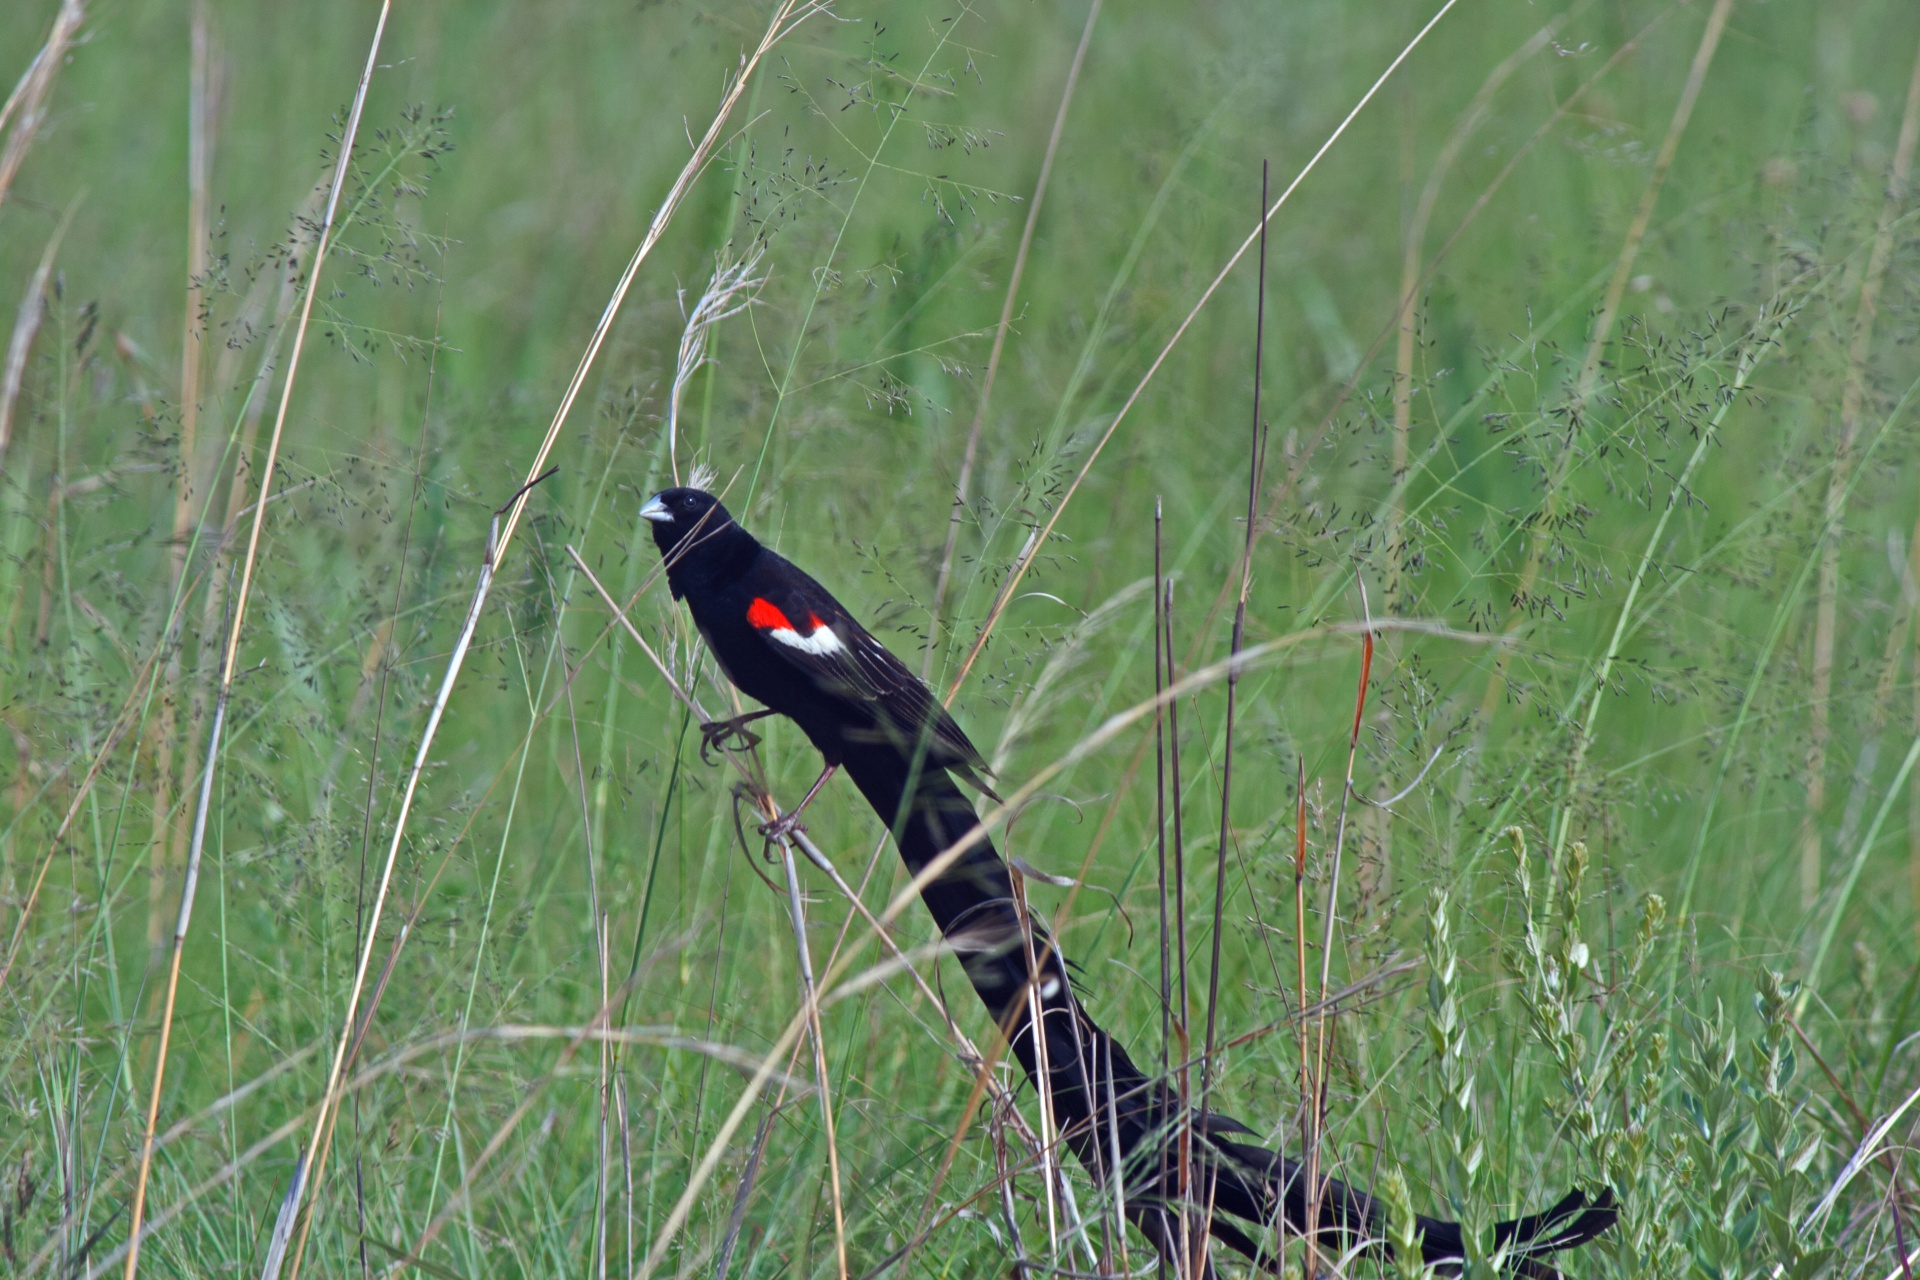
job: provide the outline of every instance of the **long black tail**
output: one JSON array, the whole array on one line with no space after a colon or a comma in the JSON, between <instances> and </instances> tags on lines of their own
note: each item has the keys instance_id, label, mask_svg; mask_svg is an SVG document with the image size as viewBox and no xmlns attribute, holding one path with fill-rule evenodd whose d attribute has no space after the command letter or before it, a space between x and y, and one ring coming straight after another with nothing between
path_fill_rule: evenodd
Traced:
<instances>
[{"instance_id":1,"label":"long black tail","mask_svg":"<svg viewBox=\"0 0 1920 1280\"><path fill-rule=\"evenodd\" d=\"M1301 1163L1226 1135L1251 1132L1230 1118L1184 1112L1168 1085L1143 1073L1116 1040L1092 1021L1074 993L1063 961L1042 933L1028 943L1015 908L1008 868L990 843L981 839L923 889L923 899L943 934L960 954L969 979L1035 1087L1047 1091L1056 1130L1086 1170L1107 1187L1117 1151L1127 1216L1170 1263L1179 1257L1182 1229L1197 1230L1196 1205L1213 1204L1206 1226L1219 1242L1273 1270L1277 1259L1233 1220L1263 1231L1284 1222L1289 1234L1306 1234L1312 1196ZM969 801L944 770L933 768L917 774L886 744L854 748L842 763L874 810L892 828L904 860L915 875L974 828L977 820ZM1618 1212L1606 1191L1593 1198L1576 1189L1548 1210L1496 1226L1496 1240L1508 1247L1509 1268L1528 1277L1558 1276L1545 1256L1589 1241L1611 1227ZM1384 1210L1372 1196L1331 1178L1322 1187L1316 1237L1331 1249L1387 1249ZM1417 1221L1424 1261L1443 1264L1463 1258L1460 1225L1422 1216ZM1178 1171L1176 1135L1187 1126L1191 1163L1183 1179Z\"/></svg>"}]
</instances>

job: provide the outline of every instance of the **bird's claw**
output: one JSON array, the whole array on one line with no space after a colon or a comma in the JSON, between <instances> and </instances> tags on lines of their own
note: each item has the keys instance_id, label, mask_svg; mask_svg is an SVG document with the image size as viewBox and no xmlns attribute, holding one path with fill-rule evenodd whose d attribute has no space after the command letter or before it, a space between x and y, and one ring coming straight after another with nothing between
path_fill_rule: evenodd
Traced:
<instances>
[{"instance_id":1,"label":"bird's claw","mask_svg":"<svg viewBox=\"0 0 1920 1280\"><path fill-rule=\"evenodd\" d=\"M749 719L759 717L742 717L721 721L703 722L700 727L702 738L700 753L703 763L710 765L716 763L709 754L710 750L726 751L735 749L750 750L759 745L762 740L760 736L748 730L745 726Z\"/></svg>"},{"instance_id":2,"label":"bird's claw","mask_svg":"<svg viewBox=\"0 0 1920 1280\"><path fill-rule=\"evenodd\" d=\"M807 829L799 819L799 813L788 813L758 827L758 831L766 839L772 841L780 840Z\"/></svg>"}]
</instances>

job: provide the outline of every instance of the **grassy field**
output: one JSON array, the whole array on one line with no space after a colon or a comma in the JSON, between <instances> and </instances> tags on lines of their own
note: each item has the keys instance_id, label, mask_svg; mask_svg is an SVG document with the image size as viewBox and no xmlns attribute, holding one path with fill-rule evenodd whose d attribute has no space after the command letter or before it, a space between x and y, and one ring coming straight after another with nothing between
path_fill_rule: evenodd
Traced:
<instances>
[{"instance_id":1,"label":"grassy field","mask_svg":"<svg viewBox=\"0 0 1920 1280\"><path fill-rule=\"evenodd\" d=\"M1537 1207L1574 1185L1617 1189L1621 1225L1565 1264L1576 1276L1897 1277L1920 1239L1906 1153L1920 1081L1920 463L1916 463L1920 14L1900 0L1458 0L1370 96L1440 3L846 5L805 16L758 61L614 316L494 574L482 573L493 514L525 480L614 289L772 14L765 4L400 5L385 26L359 117L350 120L378 6L19 1L0 7L0 79L15 82L0 161L0 1273L79 1278L119 1271L138 1212L145 1275L831 1276L1139 1273L1151 1255L1076 1167L1066 1171L1081 1230L1035 1158L1033 1093L1002 1063L984 1108L961 1043L995 1035L916 901L890 925L909 975L824 872L802 865L809 952L827 1003L810 1028L784 877L658 666L614 621L583 565L710 709L729 697L662 581L638 504L704 462L744 524L820 578L935 685L1025 805L999 840L1081 970L1089 1008L1146 1062L1163 1060L1160 801L1179 868L1190 1042L1220 1026L1218 1105L1290 1152L1314 1138L1340 1175L1473 1223ZM1200 299L1257 226L1263 162L1277 198L1367 99L1270 222L1259 407L1265 447L1232 738L1223 675L1247 538L1258 250ZM875 914L907 883L878 823L843 782L808 812L811 835ZM676 396L687 318L718 268L749 280ZM775 797L794 803L819 762L792 726L771 722L756 758ZM1176 672L1212 671L1155 716L1155 554L1170 581ZM490 587L414 787L409 780L480 587ZM206 807L200 794L230 631L245 600ZM316 244L348 124L356 125L324 257ZM1307 1022L1324 961L1338 1007ZM1351 758L1366 625L1376 637ZM173 966L189 860L198 886Z\"/></svg>"}]
</instances>

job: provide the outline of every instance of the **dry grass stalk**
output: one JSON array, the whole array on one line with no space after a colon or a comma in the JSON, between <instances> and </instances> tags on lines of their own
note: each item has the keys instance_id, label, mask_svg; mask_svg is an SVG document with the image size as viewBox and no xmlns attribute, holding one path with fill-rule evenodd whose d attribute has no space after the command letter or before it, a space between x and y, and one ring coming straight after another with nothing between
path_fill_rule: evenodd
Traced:
<instances>
[{"instance_id":1,"label":"dry grass stalk","mask_svg":"<svg viewBox=\"0 0 1920 1280\"><path fill-rule=\"evenodd\" d=\"M45 297L59 249L81 201L77 195L71 202L45 247L17 310L14 328L8 345L4 369L0 374L0 466L4 465L6 452L11 438L13 415L23 384L28 355L45 313Z\"/></svg>"},{"instance_id":2,"label":"dry grass stalk","mask_svg":"<svg viewBox=\"0 0 1920 1280\"><path fill-rule=\"evenodd\" d=\"M172 946L141 1157L130 1214L126 1279L135 1280L139 1259L141 1226L154 1137L161 1100L182 956L191 918L220 744L269 495L313 303L327 255L329 239L391 2L384 0L340 145L326 210L313 257L280 402L260 479L260 498L257 502L225 647Z\"/></svg>"},{"instance_id":3,"label":"dry grass stalk","mask_svg":"<svg viewBox=\"0 0 1920 1280\"><path fill-rule=\"evenodd\" d=\"M783 861L791 922L810 1038L813 1044L816 1077L829 1165L829 1184L834 1222L836 1263L840 1280L848 1280L845 1219L842 1188L842 1179L824 1037L819 1017L819 995L807 939L804 903L791 842L782 841Z\"/></svg>"},{"instance_id":4,"label":"dry grass stalk","mask_svg":"<svg viewBox=\"0 0 1920 1280\"><path fill-rule=\"evenodd\" d=\"M84 14L84 3L80 0L61 0L48 39L30 64L0 112L0 129L11 119L14 126L0 150L0 207L5 204L14 180L46 119L48 100L68 52L77 39Z\"/></svg>"},{"instance_id":5,"label":"dry grass stalk","mask_svg":"<svg viewBox=\"0 0 1920 1280\"><path fill-rule=\"evenodd\" d=\"M1156 760L1156 836L1161 1018L1161 1074L1164 1079L1170 1068L1173 1010L1172 937L1169 916L1167 765L1164 712L1156 709L1154 720L1154 745ZM1170 662L1165 651L1166 632L1161 611L1166 589L1163 559L1163 517L1161 497L1156 496L1154 515L1154 591L1153 606L1154 656L1154 698L1158 708ZM1162 1182L1166 1171L1161 1169Z\"/></svg>"},{"instance_id":6,"label":"dry grass stalk","mask_svg":"<svg viewBox=\"0 0 1920 1280\"><path fill-rule=\"evenodd\" d=\"M209 85L209 25L206 0L193 0L188 125L188 205L187 260L179 405L178 472L171 541L169 597L180 608L179 590L187 565L195 502L203 487L195 470L205 303L202 281L207 269L207 225L212 136ZM156 956L164 938L164 887L172 869L167 846L172 829L173 755L177 730L177 695L183 667L180 643L171 645L160 690L159 715L155 731L154 790L148 860L149 896L148 943Z\"/></svg>"},{"instance_id":7,"label":"dry grass stalk","mask_svg":"<svg viewBox=\"0 0 1920 1280\"><path fill-rule=\"evenodd\" d=\"M1825 806L1827 751L1830 733L1830 703L1836 632L1841 537L1866 393L1867 364L1871 353L1880 296L1892 254L1894 225L1904 207L1920 125L1920 57L1916 57L1874 240L1862 276L1853 334L1849 348L1823 519L1811 674L1809 742L1805 768L1805 805L1800 828L1800 888L1803 908L1813 908L1821 890L1823 849L1820 817Z\"/></svg>"},{"instance_id":8,"label":"dry grass stalk","mask_svg":"<svg viewBox=\"0 0 1920 1280\"><path fill-rule=\"evenodd\" d=\"M1191 1060L1190 1001L1184 874L1183 794L1177 697L1173 692L1182 684L1177 675L1174 639L1174 584L1170 578L1164 582L1161 616L1165 660L1164 706L1155 713L1164 715L1167 726L1172 831L1177 1010L1172 1023L1176 1044L1174 1079L1182 1115L1191 1110L1192 1098L1189 1064ZM1194 1255L1196 1249L1205 1249L1204 1231L1196 1242L1192 1237L1191 1216L1183 1211L1178 1216L1178 1268L1186 1280L1206 1272ZM1175 1194L1182 1205L1190 1200L1191 1125L1181 1124L1176 1144Z\"/></svg>"},{"instance_id":9,"label":"dry grass stalk","mask_svg":"<svg viewBox=\"0 0 1920 1280\"><path fill-rule=\"evenodd\" d=\"M495 578L497 539L500 517L497 513L491 526L476 588L439 690L432 705L422 739L403 789L387 860L364 939L349 1000L349 1015L343 1024L309 1143L302 1150L302 1160L282 1212L281 1225L289 1229L298 1221L306 1187L323 1172L337 1110L338 1088L357 1024L363 1036L369 1024L355 1022L354 1014L365 980L398 849L432 743ZM289 1237L276 1229L276 1248L271 1247L263 1274L270 1280L277 1276ZM297 1275L304 1243L311 1224L311 1214L304 1220L290 1275ZM381 989L391 972L406 932L403 928L381 979Z\"/></svg>"},{"instance_id":10,"label":"dry grass stalk","mask_svg":"<svg viewBox=\"0 0 1920 1280\"><path fill-rule=\"evenodd\" d=\"M546 474L545 465L641 265L650 254L712 154L749 78L769 50L804 20L826 9L818 0L787 0L777 9L757 49L745 56L728 82L712 122L657 211L641 243L616 284L528 472L527 481L503 510L504 523L497 517L462 640L455 648L417 751L415 769L406 788L366 928L335 1055L311 1139L304 1151L310 1160L318 1153L317 1167L300 1166L288 1196L296 1212L282 1215L282 1227L291 1227L307 1186L323 1172L345 1055L356 1021L374 940L380 928L400 844L403 840L415 781L434 740L446 702L461 669L484 596L508 548L533 485ZM302 1249L312 1220L309 1214L300 1232ZM300 1253L296 1250L292 1275L297 1276ZM270 1271L277 1276L277 1259Z\"/></svg>"},{"instance_id":11,"label":"dry grass stalk","mask_svg":"<svg viewBox=\"0 0 1920 1280\"><path fill-rule=\"evenodd\" d=\"M1097 441L1040 528L1016 560L990 610L980 632L945 695L948 703L969 673L1031 565L1044 548L1058 522L1105 449L1176 346L1240 260L1256 244L1264 227L1280 210L1390 78L1459 0L1447 0L1395 57L1262 216L1256 226L1229 257L1167 339Z\"/></svg>"},{"instance_id":12,"label":"dry grass stalk","mask_svg":"<svg viewBox=\"0 0 1920 1280\"><path fill-rule=\"evenodd\" d=\"M1310 1049L1310 1023L1304 1015L1310 1004L1307 970L1306 920L1305 915L1308 816L1303 755L1296 758L1296 819L1294 871L1297 1007L1300 1014L1296 1022L1301 1098L1300 1110L1304 1150L1309 1153L1317 1149L1317 1099ZM1278 1247L1280 1256L1285 1257L1285 1228L1283 1216Z\"/></svg>"}]
</instances>

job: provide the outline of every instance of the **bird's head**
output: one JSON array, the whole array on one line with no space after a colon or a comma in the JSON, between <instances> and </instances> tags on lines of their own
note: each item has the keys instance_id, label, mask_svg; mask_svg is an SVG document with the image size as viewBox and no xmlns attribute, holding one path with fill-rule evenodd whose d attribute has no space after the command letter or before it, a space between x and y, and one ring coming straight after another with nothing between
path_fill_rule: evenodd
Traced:
<instances>
[{"instance_id":1,"label":"bird's head","mask_svg":"<svg viewBox=\"0 0 1920 1280\"><path fill-rule=\"evenodd\" d=\"M639 515L651 523L654 540L673 576L700 575L736 554L742 541L752 542L714 495L700 488L674 487L655 493L640 510Z\"/></svg>"}]
</instances>

